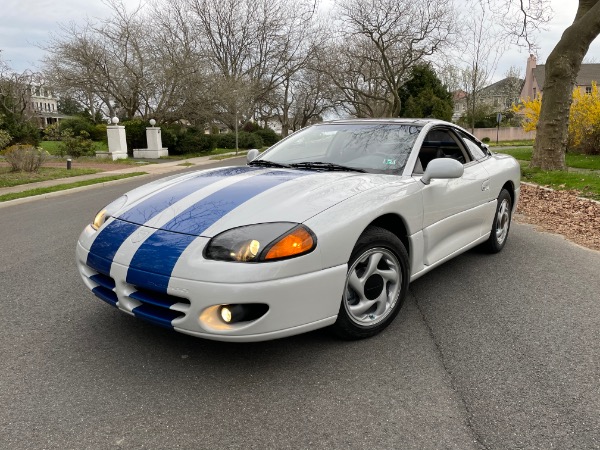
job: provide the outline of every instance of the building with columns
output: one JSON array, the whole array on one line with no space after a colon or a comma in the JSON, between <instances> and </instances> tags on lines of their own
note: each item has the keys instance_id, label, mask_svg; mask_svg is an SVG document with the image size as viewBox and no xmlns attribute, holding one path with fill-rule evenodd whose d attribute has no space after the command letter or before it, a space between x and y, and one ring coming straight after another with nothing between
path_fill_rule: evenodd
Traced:
<instances>
[{"instance_id":1,"label":"building with columns","mask_svg":"<svg viewBox=\"0 0 600 450\"><path fill-rule=\"evenodd\" d=\"M29 100L28 109L30 109L34 117L36 117L39 123L40 128L44 128L50 124L57 123L62 119L68 117L58 111L58 100L51 89L44 85L31 85L29 88Z\"/></svg>"}]
</instances>

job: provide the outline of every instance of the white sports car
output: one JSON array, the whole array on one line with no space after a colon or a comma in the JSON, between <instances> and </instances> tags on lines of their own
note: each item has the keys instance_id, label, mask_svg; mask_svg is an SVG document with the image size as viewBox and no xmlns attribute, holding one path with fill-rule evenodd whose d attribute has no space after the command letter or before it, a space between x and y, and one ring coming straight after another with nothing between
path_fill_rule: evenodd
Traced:
<instances>
[{"instance_id":1,"label":"white sports car","mask_svg":"<svg viewBox=\"0 0 600 450\"><path fill-rule=\"evenodd\" d=\"M257 341L279 338L329 326L341 337L353 339L372 336L387 327L397 314L406 295L408 284L447 260L481 243L494 253L504 247L519 195L520 165L510 156L494 154L468 132L450 123L434 120L383 119L335 121L308 127L279 142L258 157L255 149L248 153L249 165L186 173L154 182L129 192L104 208L82 232L77 247L77 264L83 280L96 296L124 312L186 334L223 341Z\"/></svg>"}]
</instances>

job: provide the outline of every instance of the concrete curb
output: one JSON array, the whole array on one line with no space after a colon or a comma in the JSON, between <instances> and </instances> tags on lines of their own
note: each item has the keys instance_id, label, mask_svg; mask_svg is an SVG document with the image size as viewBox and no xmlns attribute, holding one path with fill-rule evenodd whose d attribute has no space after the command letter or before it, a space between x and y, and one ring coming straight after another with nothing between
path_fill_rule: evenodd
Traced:
<instances>
[{"instance_id":1,"label":"concrete curb","mask_svg":"<svg viewBox=\"0 0 600 450\"><path fill-rule=\"evenodd\" d=\"M97 183L85 186L77 187L49 193L32 196L30 196L8 201L0 202L0 209L5 207L27 203L43 199L48 199L63 196L69 194L93 189L94 188L121 183L150 176L156 174L146 173L146 174L137 176L104 182ZM112 172L104 172L108 174ZM69 184L68 182L63 184Z\"/></svg>"}]
</instances>

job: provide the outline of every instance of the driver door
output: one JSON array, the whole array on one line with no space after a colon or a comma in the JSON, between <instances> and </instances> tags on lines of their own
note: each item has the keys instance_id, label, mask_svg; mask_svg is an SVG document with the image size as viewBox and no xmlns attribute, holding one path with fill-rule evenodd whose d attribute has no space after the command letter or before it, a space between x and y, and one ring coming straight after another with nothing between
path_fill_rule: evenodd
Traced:
<instances>
[{"instance_id":1,"label":"driver door","mask_svg":"<svg viewBox=\"0 0 600 450\"><path fill-rule=\"evenodd\" d=\"M438 148L437 157L453 158L464 164L464 175L456 179L432 179L430 185L422 185L423 210L424 265L431 265L453 254L481 237L487 210L490 202L489 175L484 166L473 158L457 135L449 129L437 129L429 131L423 146L431 157L431 148Z\"/></svg>"}]
</instances>

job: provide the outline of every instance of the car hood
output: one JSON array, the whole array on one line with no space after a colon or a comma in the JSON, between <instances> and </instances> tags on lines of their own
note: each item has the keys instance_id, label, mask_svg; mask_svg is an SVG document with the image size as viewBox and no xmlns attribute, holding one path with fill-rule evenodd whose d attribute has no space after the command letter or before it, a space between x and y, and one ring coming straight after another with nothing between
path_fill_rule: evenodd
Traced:
<instances>
[{"instance_id":1,"label":"car hood","mask_svg":"<svg viewBox=\"0 0 600 450\"><path fill-rule=\"evenodd\" d=\"M348 172L321 172L286 169L269 169L250 167L228 167L175 177L140 188L127 194L127 204L112 217L128 222L153 228L191 235L211 237L230 228L251 224L279 221L301 223L338 203L375 187L399 179L395 176Z\"/></svg>"}]
</instances>

